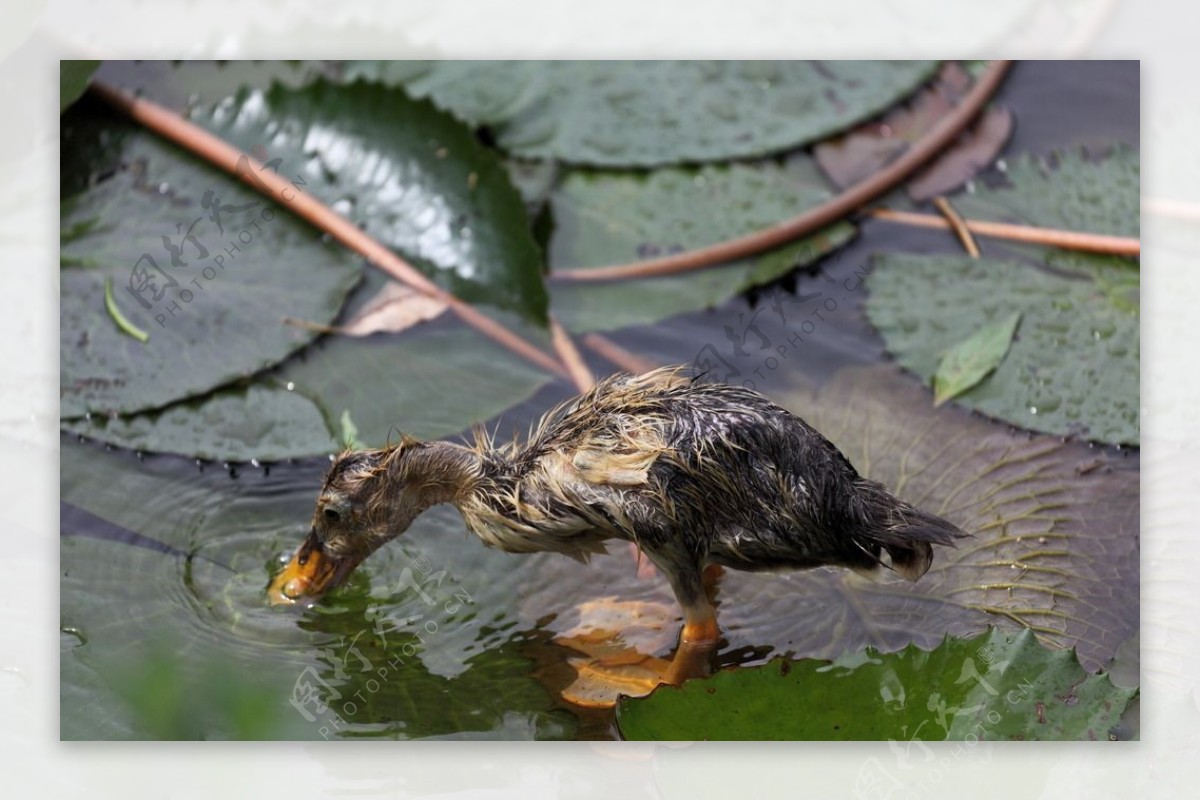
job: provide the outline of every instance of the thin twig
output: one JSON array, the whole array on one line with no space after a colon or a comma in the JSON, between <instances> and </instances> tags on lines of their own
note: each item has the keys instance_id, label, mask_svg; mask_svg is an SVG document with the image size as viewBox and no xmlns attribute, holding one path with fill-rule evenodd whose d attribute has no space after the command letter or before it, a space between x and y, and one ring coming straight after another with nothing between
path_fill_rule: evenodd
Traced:
<instances>
[{"instance_id":1,"label":"thin twig","mask_svg":"<svg viewBox=\"0 0 1200 801\"><path fill-rule=\"evenodd\" d=\"M1051 246L1073 250L1132 257L1140 257L1140 239L1121 237L1003 223L965 219L964 224L972 234L1014 241ZM941 216L885 209L878 209L871 212L871 216L882 220L921 227L945 229L950 226Z\"/></svg>"},{"instance_id":2,"label":"thin twig","mask_svg":"<svg viewBox=\"0 0 1200 801\"><path fill-rule=\"evenodd\" d=\"M265 169L254 176L240 175L247 184L286 206L293 212L363 256L372 264L416 291L444 302L466 323L527 360L556 375L566 376L564 367L536 346L442 289L396 254L311 195L295 191L285 178ZM101 82L94 81L88 90L144 126L230 174L239 175L238 163L245 164L246 154L177 114L149 100L132 97ZM292 195L285 199L285 190Z\"/></svg>"},{"instance_id":3,"label":"thin twig","mask_svg":"<svg viewBox=\"0 0 1200 801\"><path fill-rule=\"evenodd\" d=\"M623 348L600 334L592 333L585 335L582 339L583 344L611 363L632 374L637 375L651 371L657 367L655 363Z\"/></svg>"},{"instance_id":4,"label":"thin twig","mask_svg":"<svg viewBox=\"0 0 1200 801\"><path fill-rule=\"evenodd\" d=\"M961 216L943 196L933 198L933 203L942 214L946 221L957 236L967 252L974 259L980 258L980 250L971 233Z\"/></svg>"},{"instance_id":5,"label":"thin twig","mask_svg":"<svg viewBox=\"0 0 1200 801\"><path fill-rule=\"evenodd\" d=\"M593 375L567 332L555 318L551 315L550 324L553 345L560 359L567 368L568 374L580 392L585 392L593 388L595 382Z\"/></svg>"},{"instance_id":6,"label":"thin twig","mask_svg":"<svg viewBox=\"0 0 1200 801\"><path fill-rule=\"evenodd\" d=\"M824 203L797 216L757 232L710 246L665 257L628 264L553 272L551 278L567 281L593 281L652 277L694 270L754 255L802 237L847 215L899 183L955 139L977 115L999 87L1011 61L992 61L958 106L936 123L931 130L888 165Z\"/></svg>"}]
</instances>

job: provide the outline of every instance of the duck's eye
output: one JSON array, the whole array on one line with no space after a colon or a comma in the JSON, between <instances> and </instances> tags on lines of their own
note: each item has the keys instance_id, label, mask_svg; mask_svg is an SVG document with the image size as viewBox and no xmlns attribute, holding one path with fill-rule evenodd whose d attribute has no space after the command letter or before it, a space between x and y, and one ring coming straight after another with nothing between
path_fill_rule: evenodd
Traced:
<instances>
[{"instance_id":1,"label":"duck's eye","mask_svg":"<svg viewBox=\"0 0 1200 801\"><path fill-rule=\"evenodd\" d=\"M332 523L336 523L340 522L340 515L337 510L328 507L324 509L324 516L327 522Z\"/></svg>"}]
</instances>

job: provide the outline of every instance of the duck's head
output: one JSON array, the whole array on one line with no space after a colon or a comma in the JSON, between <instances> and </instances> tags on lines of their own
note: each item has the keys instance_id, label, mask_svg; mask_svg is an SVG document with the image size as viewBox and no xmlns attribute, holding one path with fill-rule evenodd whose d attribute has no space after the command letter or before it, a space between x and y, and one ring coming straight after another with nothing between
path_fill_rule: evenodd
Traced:
<instances>
[{"instance_id":1,"label":"duck's head","mask_svg":"<svg viewBox=\"0 0 1200 801\"><path fill-rule=\"evenodd\" d=\"M418 515L432 504L450 499L462 480L449 469L450 461L442 453L445 448L463 449L442 443L423 443L406 436L400 444L377 450L345 451L334 460L317 498L309 535L268 588L269 601L275 605L313 602L342 584L360 563L385 544L405 532Z\"/></svg>"}]
</instances>

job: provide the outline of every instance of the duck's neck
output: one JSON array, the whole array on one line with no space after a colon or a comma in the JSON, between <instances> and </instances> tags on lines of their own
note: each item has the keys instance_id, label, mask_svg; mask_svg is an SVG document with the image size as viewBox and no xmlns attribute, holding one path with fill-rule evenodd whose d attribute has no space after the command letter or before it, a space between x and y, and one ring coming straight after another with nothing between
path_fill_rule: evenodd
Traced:
<instances>
[{"instance_id":1,"label":"duck's neck","mask_svg":"<svg viewBox=\"0 0 1200 801\"><path fill-rule=\"evenodd\" d=\"M437 440L406 447L387 467L387 484L410 496L421 510L442 503L457 502L473 490L481 472L481 460L474 450L458 445Z\"/></svg>"}]
</instances>

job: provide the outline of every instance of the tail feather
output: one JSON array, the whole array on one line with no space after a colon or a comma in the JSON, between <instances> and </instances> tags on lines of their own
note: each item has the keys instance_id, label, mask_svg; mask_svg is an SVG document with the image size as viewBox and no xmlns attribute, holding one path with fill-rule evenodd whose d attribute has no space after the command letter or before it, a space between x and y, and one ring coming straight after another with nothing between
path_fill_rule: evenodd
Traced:
<instances>
[{"instance_id":1,"label":"tail feather","mask_svg":"<svg viewBox=\"0 0 1200 801\"><path fill-rule=\"evenodd\" d=\"M956 526L938 516L925 512L899 500L884 487L874 482L862 481L860 510L865 524L860 530L860 536L875 548L882 547L889 555L891 569L910 581L915 582L925 574L932 564L933 554L932 545L955 546L955 540L968 535Z\"/></svg>"}]
</instances>

